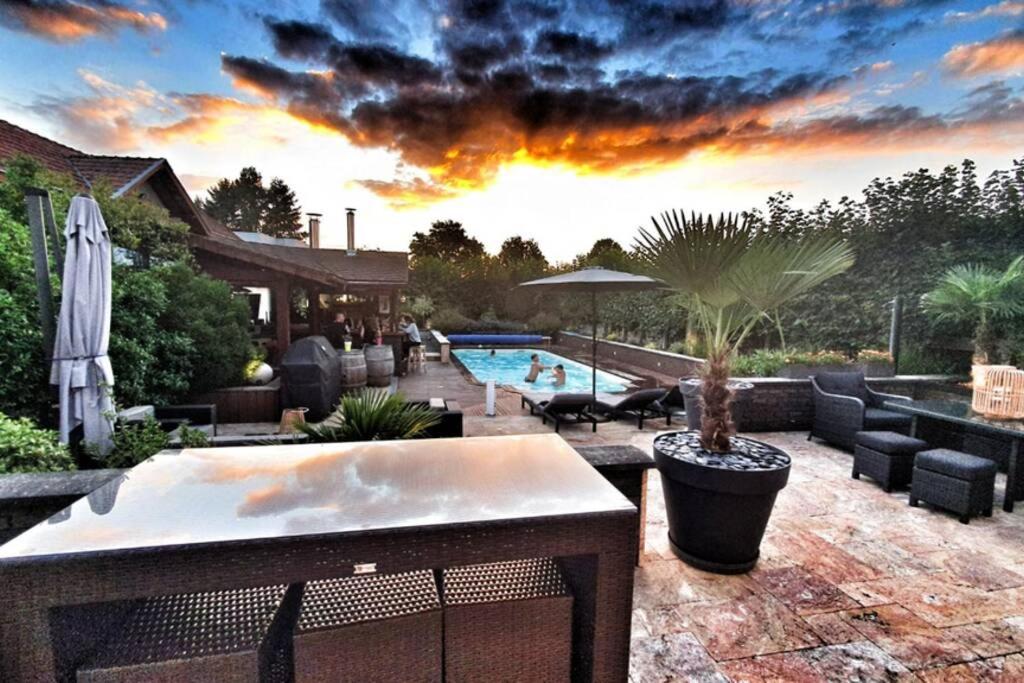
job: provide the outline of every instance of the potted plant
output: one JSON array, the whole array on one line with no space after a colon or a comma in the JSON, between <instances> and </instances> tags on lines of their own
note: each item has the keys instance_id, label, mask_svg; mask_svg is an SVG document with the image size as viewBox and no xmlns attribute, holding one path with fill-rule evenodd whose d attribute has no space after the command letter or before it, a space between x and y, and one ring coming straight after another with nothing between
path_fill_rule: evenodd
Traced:
<instances>
[{"instance_id":1,"label":"potted plant","mask_svg":"<svg viewBox=\"0 0 1024 683\"><path fill-rule=\"evenodd\" d=\"M791 299L851 267L854 255L842 240L826 236L798 238L757 231L742 217L687 216L673 211L653 220L654 230L641 229L636 243L637 255L650 272L677 292L677 302L687 307L705 344L708 358L702 368L700 395L702 411L700 432L672 432L655 438L654 453L664 488L671 546L680 558L697 568L720 573L742 573L755 566L759 548L778 491L787 484L790 466L790 456L775 447L751 439L735 437L731 411L730 360L756 325Z\"/></svg>"},{"instance_id":2,"label":"potted plant","mask_svg":"<svg viewBox=\"0 0 1024 683\"><path fill-rule=\"evenodd\" d=\"M1002 272L986 266L972 264L953 266L943 275L937 287L922 297L922 308L936 320L973 326L974 363L984 365L995 355L998 340L993 325L996 321L1010 319L1024 315L1024 301L1021 296L1020 288L1024 281L1024 256L1018 256Z\"/></svg>"}]
</instances>

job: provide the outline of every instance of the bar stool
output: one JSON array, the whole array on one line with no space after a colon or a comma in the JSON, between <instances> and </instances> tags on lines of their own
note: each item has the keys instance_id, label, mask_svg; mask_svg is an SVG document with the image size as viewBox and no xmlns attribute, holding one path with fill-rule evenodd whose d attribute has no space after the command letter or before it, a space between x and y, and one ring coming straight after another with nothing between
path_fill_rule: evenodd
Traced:
<instances>
[{"instance_id":1,"label":"bar stool","mask_svg":"<svg viewBox=\"0 0 1024 683\"><path fill-rule=\"evenodd\" d=\"M421 344L415 346L411 346L409 350L409 365L411 372L414 368L420 372L425 372L426 368L426 357L424 348Z\"/></svg>"},{"instance_id":2,"label":"bar stool","mask_svg":"<svg viewBox=\"0 0 1024 683\"><path fill-rule=\"evenodd\" d=\"M160 681L255 681L271 677L287 656L284 649L285 639L288 635L288 613L294 611L299 594L282 585L268 587L163 596L143 600L126 621L86 663L78 667L76 679L80 683L112 683L133 680Z\"/></svg>"}]
</instances>

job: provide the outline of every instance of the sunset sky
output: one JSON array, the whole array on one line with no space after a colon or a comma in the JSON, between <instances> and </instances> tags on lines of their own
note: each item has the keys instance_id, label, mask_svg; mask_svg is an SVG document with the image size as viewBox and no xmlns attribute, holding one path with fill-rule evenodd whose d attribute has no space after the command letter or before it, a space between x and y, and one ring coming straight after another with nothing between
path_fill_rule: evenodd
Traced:
<instances>
[{"instance_id":1,"label":"sunset sky","mask_svg":"<svg viewBox=\"0 0 1024 683\"><path fill-rule=\"evenodd\" d=\"M599 0L558 3L542 0L253 2L144 0L0 0L0 117L88 152L166 157L194 194L248 164L290 183L305 210L323 212L327 245L344 240L344 206L358 207L359 245L404 250L412 233L440 218L458 219L493 252L512 233L535 238L552 260L567 260L602 236L628 243L647 217L668 208L717 211L752 209L778 189L793 192L798 206L857 193L872 178L974 158L982 175L1024 154L1024 1L841 0L834 2L763 0L675 2Z\"/></svg>"}]
</instances>

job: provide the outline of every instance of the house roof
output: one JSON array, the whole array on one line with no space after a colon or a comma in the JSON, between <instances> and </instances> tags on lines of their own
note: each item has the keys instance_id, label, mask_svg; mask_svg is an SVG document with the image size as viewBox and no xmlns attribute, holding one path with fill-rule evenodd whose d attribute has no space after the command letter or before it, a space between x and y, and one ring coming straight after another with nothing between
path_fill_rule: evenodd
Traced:
<instances>
[{"instance_id":1,"label":"house roof","mask_svg":"<svg viewBox=\"0 0 1024 683\"><path fill-rule=\"evenodd\" d=\"M209 236L192 236L193 247L224 257L295 276L330 287L336 287L342 291L352 286L365 287L405 287L408 283L408 253L373 250L358 250L352 256L346 250L288 246L245 241L216 219L204 213L203 217L210 230Z\"/></svg>"},{"instance_id":2,"label":"house roof","mask_svg":"<svg viewBox=\"0 0 1024 683\"><path fill-rule=\"evenodd\" d=\"M405 286L408 282L408 259L406 253L362 250L351 256L346 250L324 249L245 242L229 228L196 207L166 159L153 157L91 155L38 135L0 119L0 161L20 154L33 157L51 171L70 174L88 188L101 178L113 184L115 196L122 196L148 182L162 203L173 216L188 223L192 228L192 246L222 256L341 289L351 286ZM0 164L0 178L4 171Z\"/></svg>"}]
</instances>

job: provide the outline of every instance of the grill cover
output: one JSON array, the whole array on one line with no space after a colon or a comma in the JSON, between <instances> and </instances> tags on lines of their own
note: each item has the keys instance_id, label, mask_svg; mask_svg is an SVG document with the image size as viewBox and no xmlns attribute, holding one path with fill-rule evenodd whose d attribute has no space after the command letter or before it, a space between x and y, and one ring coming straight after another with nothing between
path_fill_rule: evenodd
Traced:
<instances>
[{"instance_id":1,"label":"grill cover","mask_svg":"<svg viewBox=\"0 0 1024 683\"><path fill-rule=\"evenodd\" d=\"M299 340L291 344L281 360L282 387L282 399L284 408L308 407L307 418L313 421L321 421L338 405L341 391L341 361L331 343L323 336L311 336Z\"/></svg>"}]
</instances>

